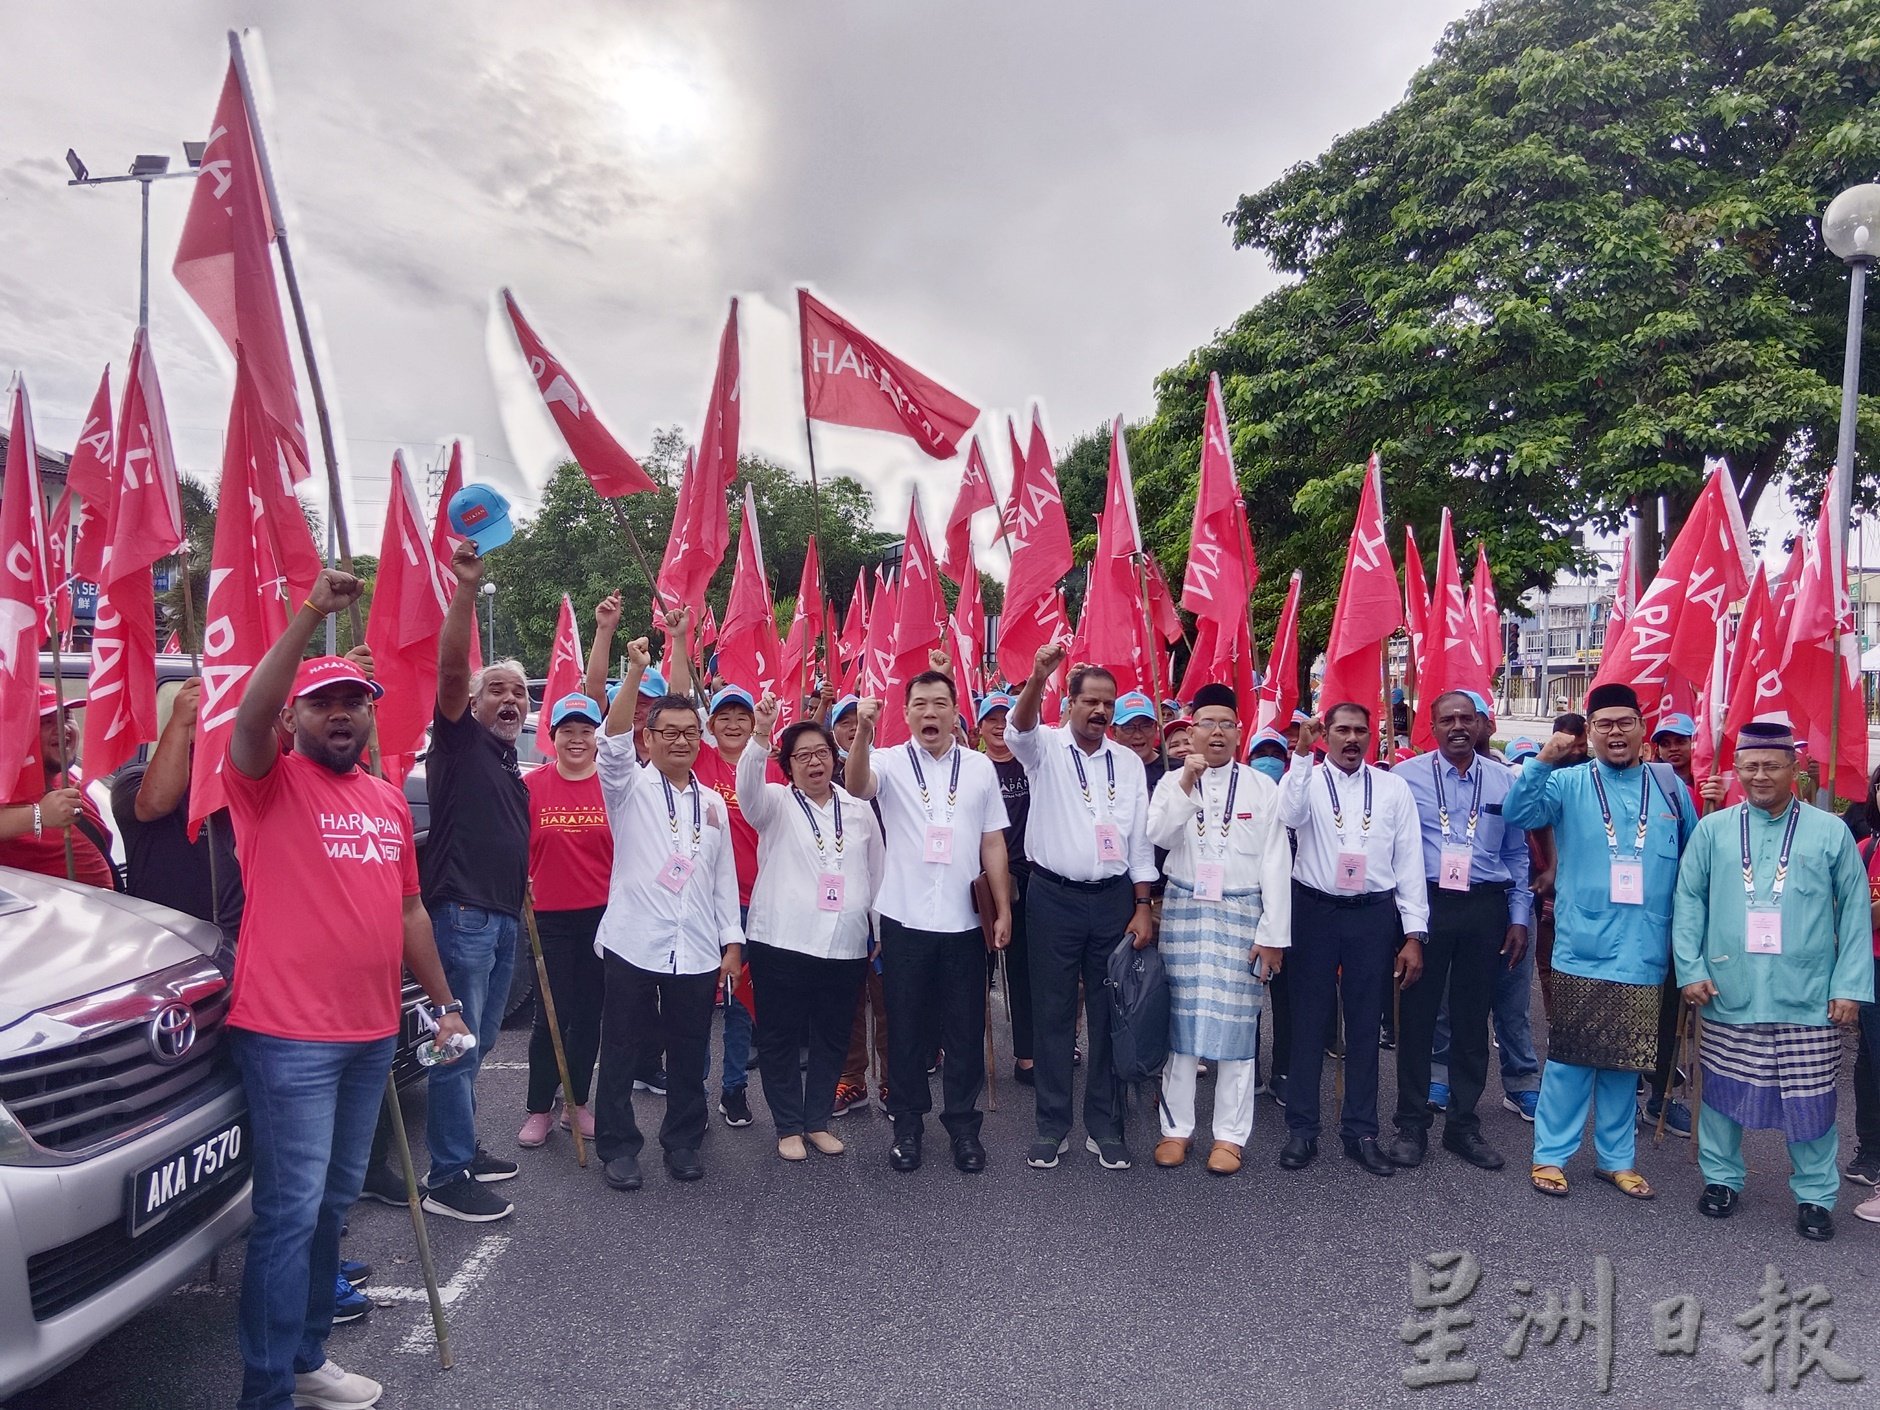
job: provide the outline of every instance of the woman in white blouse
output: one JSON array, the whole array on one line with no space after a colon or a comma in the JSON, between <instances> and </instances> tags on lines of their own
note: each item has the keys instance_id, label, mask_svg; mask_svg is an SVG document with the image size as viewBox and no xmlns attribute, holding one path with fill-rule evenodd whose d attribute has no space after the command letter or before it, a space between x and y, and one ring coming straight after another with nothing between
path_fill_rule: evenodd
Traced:
<instances>
[{"instance_id":1,"label":"woman in white blouse","mask_svg":"<svg viewBox=\"0 0 1880 1410\"><path fill-rule=\"evenodd\" d=\"M737 763L737 794L745 819L758 831L758 870L746 921L747 951L758 1021L756 1034L763 1093L777 1131L779 1156L792 1162L807 1159L807 1144L835 1156L846 1148L828 1129L868 953L871 910L883 871L883 843L872 809L833 783L837 748L829 730L818 722L796 722L783 731L777 755L789 785L767 782L766 771L778 709L776 698L767 693L756 707L754 735ZM799 1053L808 1046L808 1069L801 1068Z\"/></svg>"}]
</instances>

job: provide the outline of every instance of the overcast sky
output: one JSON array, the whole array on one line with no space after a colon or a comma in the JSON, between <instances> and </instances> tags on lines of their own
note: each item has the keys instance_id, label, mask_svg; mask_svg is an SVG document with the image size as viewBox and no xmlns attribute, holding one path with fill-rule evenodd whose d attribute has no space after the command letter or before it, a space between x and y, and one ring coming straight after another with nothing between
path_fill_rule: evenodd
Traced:
<instances>
[{"instance_id":1,"label":"overcast sky","mask_svg":"<svg viewBox=\"0 0 1880 1410\"><path fill-rule=\"evenodd\" d=\"M135 185L71 190L62 154L72 145L96 175L126 171L131 157L205 137L227 62L226 29L248 25L269 142L338 424L356 547L376 548L394 447L423 466L452 434L474 439L477 472L530 510L561 447L491 298L505 282L626 446L644 451L656 426L699 422L728 297L744 299L745 448L804 468L791 287L806 280L868 334L992 412L1042 398L1053 440L1153 407L1152 380L1275 284L1261 255L1232 250L1221 216L1237 199L1395 103L1462 4L1457 0L1325 0L1314 3L953 0L895 4L624 0L444 0L422 7L344 0L294 6L148 0L0 9L0 50L9 57L0 161L0 376L25 371L42 444L68 450L104 363L123 368L136 318L138 223ZM151 330L183 469L214 481L233 370L168 273L190 186L177 180L153 188ZM884 525L901 526L915 468L937 529L958 479L895 437L818 426L818 468L868 479ZM997 487L1007 478L1002 421L983 420Z\"/></svg>"}]
</instances>

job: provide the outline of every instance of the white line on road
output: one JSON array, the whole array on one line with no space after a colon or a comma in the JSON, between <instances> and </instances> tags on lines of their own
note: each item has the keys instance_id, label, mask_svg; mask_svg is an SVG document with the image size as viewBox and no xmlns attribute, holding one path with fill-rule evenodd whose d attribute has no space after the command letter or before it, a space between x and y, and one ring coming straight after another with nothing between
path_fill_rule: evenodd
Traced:
<instances>
[{"instance_id":1,"label":"white line on road","mask_svg":"<svg viewBox=\"0 0 1880 1410\"><path fill-rule=\"evenodd\" d=\"M494 1262L510 1244L509 1236L492 1234L482 1238L454 1274L440 1288L440 1300L447 1311L471 1292L486 1278ZM434 1330L428 1315L404 1337L395 1349L398 1353L421 1354L430 1352L436 1346ZM371 1286L366 1291L375 1303L399 1302L424 1304L428 1302L427 1290L422 1286L416 1288Z\"/></svg>"}]
</instances>

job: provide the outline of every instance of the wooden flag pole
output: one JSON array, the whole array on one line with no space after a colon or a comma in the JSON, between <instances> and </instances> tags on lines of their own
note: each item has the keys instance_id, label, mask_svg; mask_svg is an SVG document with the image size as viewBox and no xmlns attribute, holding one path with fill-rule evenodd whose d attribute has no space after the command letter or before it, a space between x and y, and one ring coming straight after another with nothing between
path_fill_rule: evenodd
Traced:
<instances>
[{"instance_id":1,"label":"wooden flag pole","mask_svg":"<svg viewBox=\"0 0 1880 1410\"><path fill-rule=\"evenodd\" d=\"M1165 771L1168 766L1167 743L1161 720L1162 684L1158 667L1159 648L1150 611L1147 578L1147 550L1142 550L1131 556L1135 559L1139 584L1140 604L1145 632L1144 644L1148 654L1148 668L1152 693L1152 709L1157 728L1158 745Z\"/></svg>"},{"instance_id":2,"label":"wooden flag pole","mask_svg":"<svg viewBox=\"0 0 1880 1410\"><path fill-rule=\"evenodd\" d=\"M544 951L540 939L531 885L525 894L524 915L527 934L532 951L545 1017L550 1035L565 1106L571 1110L569 1125L579 1166L585 1169L588 1163L587 1150L578 1113L574 1113L573 1089L561 1030L547 970Z\"/></svg>"}]
</instances>

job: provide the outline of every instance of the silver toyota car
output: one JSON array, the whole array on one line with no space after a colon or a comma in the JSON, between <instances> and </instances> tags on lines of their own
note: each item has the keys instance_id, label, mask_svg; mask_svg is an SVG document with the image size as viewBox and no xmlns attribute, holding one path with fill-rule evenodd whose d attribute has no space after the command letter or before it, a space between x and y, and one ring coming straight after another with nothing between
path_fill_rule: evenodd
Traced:
<instances>
[{"instance_id":1,"label":"silver toyota car","mask_svg":"<svg viewBox=\"0 0 1880 1410\"><path fill-rule=\"evenodd\" d=\"M0 866L0 1401L80 1358L91 1345L173 1288L249 1224L252 1155L242 1090L224 1044L229 984L212 959L220 935L212 924L126 896Z\"/></svg>"}]
</instances>

